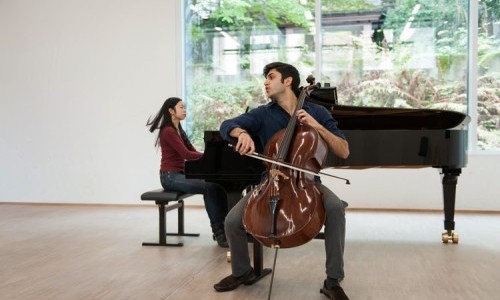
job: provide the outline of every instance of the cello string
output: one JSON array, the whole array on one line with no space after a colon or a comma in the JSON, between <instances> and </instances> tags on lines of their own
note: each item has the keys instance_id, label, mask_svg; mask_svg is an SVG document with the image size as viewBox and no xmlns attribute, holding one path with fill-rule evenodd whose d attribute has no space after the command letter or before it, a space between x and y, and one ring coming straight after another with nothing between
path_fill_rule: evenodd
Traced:
<instances>
[{"instance_id":1,"label":"cello string","mask_svg":"<svg viewBox=\"0 0 500 300\"><path fill-rule=\"evenodd\" d=\"M302 109L303 105L305 101L306 95L308 95L308 87L304 87L301 91L299 96L297 100L297 104L293 111L287 126L283 137L279 145L280 146L277 153L277 159L282 161L285 157L289 150L292 139L294 135L295 129L297 123L297 119L296 115L298 110Z\"/></svg>"},{"instance_id":2,"label":"cello string","mask_svg":"<svg viewBox=\"0 0 500 300\"><path fill-rule=\"evenodd\" d=\"M268 300L272 299L271 298L271 295L273 283L275 271L275 269L277 258L278 251L279 247L277 246L275 246L275 254L273 264L272 272L271 276L271 280L268 295Z\"/></svg>"}]
</instances>

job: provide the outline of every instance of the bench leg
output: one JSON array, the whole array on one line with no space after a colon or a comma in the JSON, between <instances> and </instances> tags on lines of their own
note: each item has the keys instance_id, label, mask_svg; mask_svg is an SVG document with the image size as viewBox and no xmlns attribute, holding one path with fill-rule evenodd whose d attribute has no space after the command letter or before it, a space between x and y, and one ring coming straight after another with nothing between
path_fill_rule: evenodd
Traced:
<instances>
[{"instance_id":1,"label":"bench leg","mask_svg":"<svg viewBox=\"0 0 500 300\"><path fill-rule=\"evenodd\" d=\"M178 208L178 232L177 234L173 234L167 233L167 235L189 236L200 236L200 234L198 233L185 233L184 228L184 202L185 201L181 200L178 202L182 205Z\"/></svg>"},{"instance_id":2,"label":"bench leg","mask_svg":"<svg viewBox=\"0 0 500 300\"><path fill-rule=\"evenodd\" d=\"M166 240L166 216L165 203L160 203L162 204L158 204L159 212L159 243L153 243L143 242L142 245L145 246L174 246L178 247L183 246L183 243L179 242L180 243L167 243Z\"/></svg>"},{"instance_id":3,"label":"bench leg","mask_svg":"<svg viewBox=\"0 0 500 300\"><path fill-rule=\"evenodd\" d=\"M201 234L195 233L184 233L184 201L179 199L178 203L166 207L164 203L158 203L159 213L159 243L155 243L145 242L142 243L143 246L174 246L178 247L183 246L183 242L175 243L167 243L166 236L198 236ZM166 227L166 216L167 212L174 209L178 209L178 229L177 233L168 233Z\"/></svg>"}]
</instances>

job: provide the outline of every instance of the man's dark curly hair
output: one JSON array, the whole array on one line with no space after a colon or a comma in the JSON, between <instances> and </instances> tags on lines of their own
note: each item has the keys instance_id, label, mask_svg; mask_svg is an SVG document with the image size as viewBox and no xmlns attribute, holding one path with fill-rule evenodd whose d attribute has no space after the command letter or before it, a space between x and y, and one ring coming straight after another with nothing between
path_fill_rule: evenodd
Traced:
<instances>
[{"instance_id":1,"label":"man's dark curly hair","mask_svg":"<svg viewBox=\"0 0 500 300\"><path fill-rule=\"evenodd\" d=\"M285 79L289 77L292 77L292 85L291 87L293 92L297 95L300 93L299 87L300 81L300 75L298 70L293 66L292 65L280 62L273 62L268 64L264 67L263 72L264 77L267 77L268 73L272 70L274 69L282 75L282 82L284 82L284 78Z\"/></svg>"}]
</instances>

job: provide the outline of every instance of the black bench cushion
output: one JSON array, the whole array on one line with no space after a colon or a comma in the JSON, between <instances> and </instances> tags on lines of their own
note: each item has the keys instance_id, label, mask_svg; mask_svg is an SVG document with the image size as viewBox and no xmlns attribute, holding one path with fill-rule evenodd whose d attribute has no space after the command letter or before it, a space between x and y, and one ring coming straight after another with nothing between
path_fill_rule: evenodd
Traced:
<instances>
[{"instance_id":1,"label":"black bench cushion","mask_svg":"<svg viewBox=\"0 0 500 300\"><path fill-rule=\"evenodd\" d=\"M170 191L166 191L163 189L158 189L146 192L141 195L141 200L159 201L166 202L173 201L177 201L185 198L191 196L191 194L185 194L181 192Z\"/></svg>"}]
</instances>

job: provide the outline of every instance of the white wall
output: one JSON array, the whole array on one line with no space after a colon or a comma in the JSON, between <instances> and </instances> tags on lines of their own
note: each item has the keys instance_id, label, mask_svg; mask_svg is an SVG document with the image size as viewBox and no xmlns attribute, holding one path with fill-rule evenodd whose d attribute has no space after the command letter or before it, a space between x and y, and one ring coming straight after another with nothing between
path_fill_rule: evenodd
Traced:
<instances>
[{"instance_id":1,"label":"white wall","mask_svg":"<svg viewBox=\"0 0 500 300\"><path fill-rule=\"evenodd\" d=\"M9 0L0 2L0 202L133 203L137 203L138 195L146 189L159 186L157 173L159 156L153 146L154 139L145 126L148 117L158 110L166 97L181 94L180 73L181 53L179 7L179 1L159 0L134 1L130 0Z\"/></svg>"},{"instance_id":2,"label":"white wall","mask_svg":"<svg viewBox=\"0 0 500 300\"><path fill-rule=\"evenodd\" d=\"M440 169L429 168L407 169L397 169L374 168L362 170L327 169L325 172L350 179L351 184L347 185L340 181L324 177L322 181L327 184L343 199L349 202L349 207L360 208L384 208L407 209L443 209L443 196ZM462 169L462 173L458 178L456 200L456 210L478 210L482 211L489 210L500 211L499 181L500 171L500 155L469 155L467 167Z\"/></svg>"},{"instance_id":3,"label":"white wall","mask_svg":"<svg viewBox=\"0 0 500 300\"><path fill-rule=\"evenodd\" d=\"M2 0L0 4L0 202L101 203L140 204L139 196L143 191L160 186L157 174L159 154L153 147L154 137L145 126L147 118L158 110L166 96L181 96L182 52L180 1L160 0L133 1L129 0ZM372 170L338 170L336 174L348 176L353 184L347 187L336 181L324 180L343 198L350 202L351 207L400 208L443 208L439 172L434 169L402 170ZM500 173L500 156L488 155L469 156L469 164L459 179L457 201L457 209L500 210L500 203L496 186Z\"/></svg>"}]
</instances>

